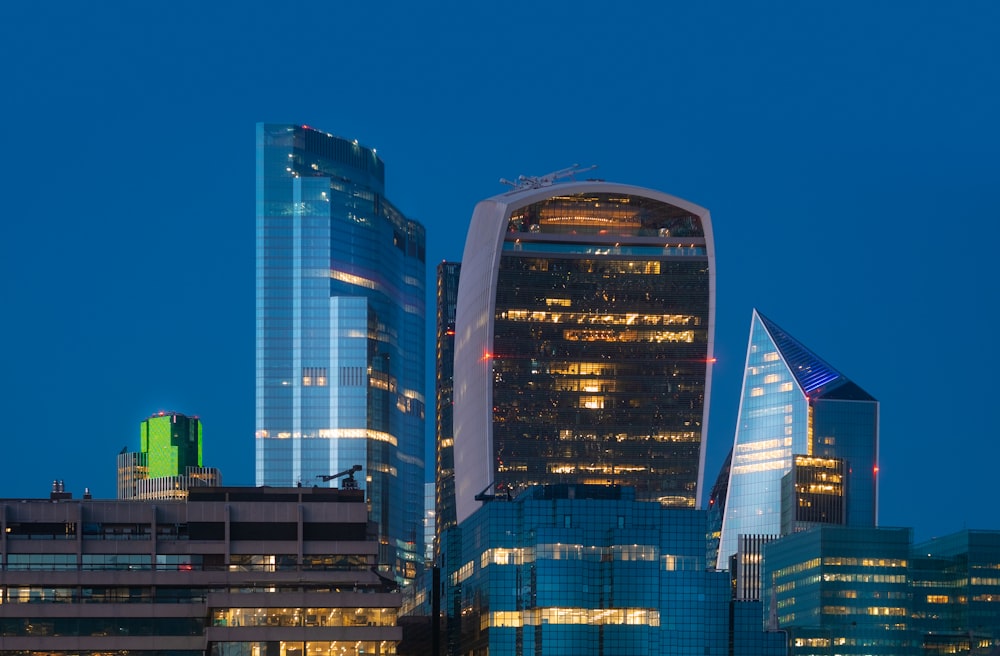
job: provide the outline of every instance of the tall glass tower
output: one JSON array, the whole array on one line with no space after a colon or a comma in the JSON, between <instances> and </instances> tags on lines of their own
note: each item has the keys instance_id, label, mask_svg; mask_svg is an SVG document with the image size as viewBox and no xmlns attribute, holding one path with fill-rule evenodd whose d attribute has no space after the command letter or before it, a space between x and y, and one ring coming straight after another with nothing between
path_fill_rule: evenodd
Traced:
<instances>
[{"instance_id":1,"label":"tall glass tower","mask_svg":"<svg viewBox=\"0 0 1000 656\"><path fill-rule=\"evenodd\" d=\"M786 495L796 494L795 504L827 504L822 495L844 495L843 509L824 517L826 522L862 527L876 526L879 402L755 309L752 319L740 408L731 460L717 566L724 569L737 549L739 535L779 535L782 531L782 479L795 467L798 474L785 482ZM805 510L798 516L816 521L822 513Z\"/></svg>"},{"instance_id":2,"label":"tall glass tower","mask_svg":"<svg viewBox=\"0 0 1000 656\"><path fill-rule=\"evenodd\" d=\"M529 179L510 192L479 202L474 211L464 251L457 303L454 382L454 455L457 520L463 521L490 495L514 495L528 486L562 483L613 484L635 487L638 500L654 500L671 507L695 507L701 482L714 332L714 257L709 214L705 209L657 191L597 181L552 184L544 179Z\"/></svg>"},{"instance_id":3,"label":"tall glass tower","mask_svg":"<svg viewBox=\"0 0 1000 656\"><path fill-rule=\"evenodd\" d=\"M424 457L425 228L400 212L384 198L384 164L373 149L302 125L258 124L256 133L256 484L269 486L338 485L338 479L322 481L359 464L363 469L359 484L364 487L381 546L380 565L404 580L414 576L422 555Z\"/></svg>"},{"instance_id":4,"label":"tall glass tower","mask_svg":"<svg viewBox=\"0 0 1000 656\"><path fill-rule=\"evenodd\" d=\"M460 263L443 261L437 266L436 375L436 498L435 503L436 535L441 536L445 530L457 523L456 517L454 487L454 433L453 429L454 389L454 349L458 286L461 267ZM436 545L435 555L440 549Z\"/></svg>"}]
</instances>

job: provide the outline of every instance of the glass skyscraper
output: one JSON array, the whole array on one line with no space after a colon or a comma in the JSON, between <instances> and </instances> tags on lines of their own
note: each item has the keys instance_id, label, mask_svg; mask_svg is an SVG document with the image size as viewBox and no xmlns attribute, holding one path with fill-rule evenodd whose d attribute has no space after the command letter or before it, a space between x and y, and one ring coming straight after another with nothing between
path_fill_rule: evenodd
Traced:
<instances>
[{"instance_id":1,"label":"glass skyscraper","mask_svg":"<svg viewBox=\"0 0 1000 656\"><path fill-rule=\"evenodd\" d=\"M461 265L454 262L441 262L437 268L436 409L436 499L435 503L436 535L442 535L447 528L457 524L456 516L454 486L454 432L453 428L454 396L454 345L458 287Z\"/></svg>"},{"instance_id":2,"label":"glass skyscraper","mask_svg":"<svg viewBox=\"0 0 1000 656\"><path fill-rule=\"evenodd\" d=\"M794 503L802 507L785 519L789 527L804 522L825 522L861 527L876 526L879 402L756 310L753 314L740 407L725 499L718 566L723 569L737 549L739 535L779 535L782 528L782 478L798 465L797 473L784 485L789 492L798 495Z\"/></svg>"},{"instance_id":3,"label":"glass skyscraper","mask_svg":"<svg viewBox=\"0 0 1000 656\"><path fill-rule=\"evenodd\" d=\"M637 498L675 507L695 507L701 482L713 346L714 254L709 214L705 209L657 191L596 181L549 184L543 179L529 179L510 192L479 202L474 211L462 261L455 340L455 491L458 522L468 516L490 495L510 496L529 486L561 483L614 484L635 487Z\"/></svg>"},{"instance_id":4,"label":"glass skyscraper","mask_svg":"<svg viewBox=\"0 0 1000 656\"><path fill-rule=\"evenodd\" d=\"M381 547L379 564L404 579L413 576L421 559L424 469L425 229L399 212L384 196L384 164L373 149L302 125L257 124L256 171L256 484L271 486L337 485L339 481L322 482L322 478L361 464L360 486L364 488Z\"/></svg>"}]
</instances>

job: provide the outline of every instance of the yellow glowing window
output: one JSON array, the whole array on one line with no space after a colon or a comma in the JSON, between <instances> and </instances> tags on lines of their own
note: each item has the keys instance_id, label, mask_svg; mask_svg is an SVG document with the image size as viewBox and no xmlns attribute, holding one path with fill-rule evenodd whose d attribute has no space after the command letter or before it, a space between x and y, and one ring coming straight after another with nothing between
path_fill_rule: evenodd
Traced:
<instances>
[{"instance_id":1,"label":"yellow glowing window","mask_svg":"<svg viewBox=\"0 0 1000 656\"><path fill-rule=\"evenodd\" d=\"M758 397L763 395L764 391L762 387L755 387L751 389L750 397Z\"/></svg>"},{"instance_id":2,"label":"yellow glowing window","mask_svg":"<svg viewBox=\"0 0 1000 656\"><path fill-rule=\"evenodd\" d=\"M793 387L792 383L790 382L785 382L787 383L783 383L780 387L780 390L783 392L791 391Z\"/></svg>"},{"instance_id":3,"label":"yellow glowing window","mask_svg":"<svg viewBox=\"0 0 1000 656\"><path fill-rule=\"evenodd\" d=\"M331 270L330 277L336 280L349 284L376 290L374 289L379 289L379 285L373 280L344 272L335 270Z\"/></svg>"},{"instance_id":4,"label":"yellow glowing window","mask_svg":"<svg viewBox=\"0 0 1000 656\"><path fill-rule=\"evenodd\" d=\"M773 362L779 360L779 356L777 352L771 352L764 354L763 359L766 362Z\"/></svg>"},{"instance_id":5,"label":"yellow glowing window","mask_svg":"<svg viewBox=\"0 0 1000 656\"><path fill-rule=\"evenodd\" d=\"M946 595L927 595L927 603L942 604L946 604L950 603L950 598Z\"/></svg>"},{"instance_id":6,"label":"yellow glowing window","mask_svg":"<svg viewBox=\"0 0 1000 656\"><path fill-rule=\"evenodd\" d=\"M766 384L775 383L779 382L780 378L779 374L769 374L764 377L764 383Z\"/></svg>"}]
</instances>

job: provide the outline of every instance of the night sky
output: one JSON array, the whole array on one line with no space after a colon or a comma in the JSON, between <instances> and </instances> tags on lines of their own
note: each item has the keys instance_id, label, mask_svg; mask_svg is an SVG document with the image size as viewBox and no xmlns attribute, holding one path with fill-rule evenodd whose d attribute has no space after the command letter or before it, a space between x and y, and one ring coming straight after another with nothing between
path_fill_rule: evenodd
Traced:
<instances>
[{"instance_id":1,"label":"night sky","mask_svg":"<svg viewBox=\"0 0 1000 656\"><path fill-rule=\"evenodd\" d=\"M226 484L254 484L254 123L299 122L375 147L386 162L389 200L427 227L429 291L437 261L459 259L474 203L505 190L498 178L542 174L574 164L598 165L597 178L659 189L711 209L717 257L717 348L705 485L710 486L732 442L752 307L766 315L882 402L880 524L915 527L918 540L967 528L1000 528L997 494L998 431L991 376L1000 369L994 314L1000 290L994 252L1000 233L1000 4L989 1L694 3L650 2L445 3L67 2L0 3L0 193L2 292L0 375L3 445L0 497L46 496L54 478L79 496L87 486L97 497L114 497L116 453L138 448L138 422L159 409L200 415L205 427L205 465L221 468ZM432 398L433 356L428 352L428 398Z\"/></svg>"}]
</instances>

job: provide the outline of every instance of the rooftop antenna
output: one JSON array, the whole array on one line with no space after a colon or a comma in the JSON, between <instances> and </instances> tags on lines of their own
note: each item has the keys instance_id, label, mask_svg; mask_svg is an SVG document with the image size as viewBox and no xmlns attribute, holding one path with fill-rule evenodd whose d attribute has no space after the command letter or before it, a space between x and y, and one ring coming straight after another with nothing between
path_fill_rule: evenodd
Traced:
<instances>
[{"instance_id":1,"label":"rooftop antenna","mask_svg":"<svg viewBox=\"0 0 1000 656\"><path fill-rule=\"evenodd\" d=\"M518 191L528 189L535 189L550 186L558 180L565 178L575 179L574 176L579 173L583 173L597 168L596 164L585 168L580 168L580 165L575 163L569 167L562 169L540 176L531 176L519 175L516 181L512 181L505 178L500 179L501 183L512 187L512 191Z\"/></svg>"}]
</instances>

